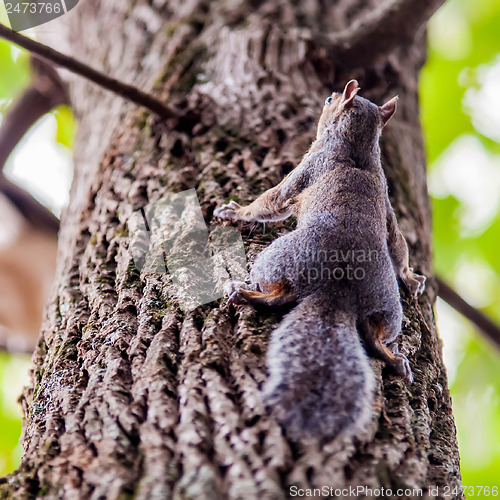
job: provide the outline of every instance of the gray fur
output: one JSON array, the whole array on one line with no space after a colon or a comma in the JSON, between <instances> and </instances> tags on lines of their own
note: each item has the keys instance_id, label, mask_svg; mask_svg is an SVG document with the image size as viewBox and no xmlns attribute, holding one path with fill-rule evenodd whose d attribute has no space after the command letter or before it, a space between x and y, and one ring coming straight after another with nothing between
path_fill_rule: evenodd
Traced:
<instances>
[{"instance_id":1,"label":"gray fur","mask_svg":"<svg viewBox=\"0 0 500 500\"><path fill-rule=\"evenodd\" d=\"M264 399L276 418L286 427L291 438L298 439L306 432L314 436L333 437L356 424L356 428L362 428L368 423L371 416L371 406L365 403L372 400L375 382L368 358L360 343L352 315L344 315L335 311L321 298L310 295L303 299L291 314L287 315L280 325L272 334L267 356L269 376L264 389Z\"/></svg>"}]
</instances>

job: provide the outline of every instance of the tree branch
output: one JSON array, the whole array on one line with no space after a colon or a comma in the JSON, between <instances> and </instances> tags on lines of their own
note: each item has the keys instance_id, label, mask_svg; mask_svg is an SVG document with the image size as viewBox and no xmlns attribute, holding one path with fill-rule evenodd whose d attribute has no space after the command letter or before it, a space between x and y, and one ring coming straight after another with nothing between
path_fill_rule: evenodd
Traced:
<instances>
[{"instance_id":1,"label":"tree branch","mask_svg":"<svg viewBox=\"0 0 500 500\"><path fill-rule=\"evenodd\" d=\"M4 352L9 354L12 355L24 355L31 356L33 353L33 349L26 347L11 346L1 340L0 341L0 353ZM2 484L2 479L4 478L0 478L0 484Z\"/></svg>"},{"instance_id":2,"label":"tree branch","mask_svg":"<svg viewBox=\"0 0 500 500\"><path fill-rule=\"evenodd\" d=\"M56 239L59 229L59 219L48 209L36 200L33 196L16 184L7 179L2 175L0 178L0 192L6 196L14 205L29 223L48 234L53 234Z\"/></svg>"},{"instance_id":3,"label":"tree branch","mask_svg":"<svg viewBox=\"0 0 500 500\"><path fill-rule=\"evenodd\" d=\"M32 84L12 106L4 117L0 130L0 190L16 207L28 222L50 234L58 235L59 221L54 215L27 192L6 178L3 174L3 168L8 158L26 132L44 115L58 105L70 104L65 87L57 72L53 67L36 57L31 56L30 61L33 70L34 78Z\"/></svg>"},{"instance_id":4,"label":"tree branch","mask_svg":"<svg viewBox=\"0 0 500 500\"><path fill-rule=\"evenodd\" d=\"M480 329L482 333L498 347L500 347L500 328L479 310L473 307L461 297L448 285L439 278L436 278L438 285L438 290L439 296L453 308L460 313Z\"/></svg>"},{"instance_id":5,"label":"tree branch","mask_svg":"<svg viewBox=\"0 0 500 500\"><path fill-rule=\"evenodd\" d=\"M90 67L83 63L16 32L0 24L0 37L1 37L17 45L53 64L64 68L87 79L104 88L124 98L148 109L162 118L167 119L178 117L179 113L175 109L168 106L151 95L144 92L133 86L126 84Z\"/></svg>"},{"instance_id":6,"label":"tree branch","mask_svg":"<svg viewBox=\"0 0 500 500\"><path fill-rule=\"evenodd\" d=\"M344 30L329 36L323 40L335 61L347 66L362 66L368 64L389 53L397 47L411 44L421 28L437 9L443 4L445 0L387 0L368 14L354 21L352 25Z\"/></svg>"},{"instance_id":7,"label":"tree branch","mask_svg":"<svg viewBox=\"0 0 500 500\"><path fill-rule=\"evenodd\" d=\"M4 117L0 131L0 170L2 170L8 158L15 147L24 135L38 119L59 105L70 103L63 83L55 69L43 61L35 57L31 57L30 62L33 70L34 78L29 88L15 101Z\"/></svg>"}]
</instances>

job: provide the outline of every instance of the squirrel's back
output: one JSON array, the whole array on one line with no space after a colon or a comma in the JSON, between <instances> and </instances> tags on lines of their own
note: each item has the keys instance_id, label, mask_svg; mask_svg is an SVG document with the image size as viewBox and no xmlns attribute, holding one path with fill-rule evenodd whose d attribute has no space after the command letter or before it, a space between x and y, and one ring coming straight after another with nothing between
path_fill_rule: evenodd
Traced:
<instances>
[{"instance_id":1,"label":"squirrel's back","mask_svg":"<svg viewBox=\"0 0 500 500\"><path fill-rule=\"evenodd\" d=\"M382 235L386 223L385 184L379 173L365 170L353 166L349 163L345 164L340 163L337 167L324 174L320 179L302 192L297 198L295 210L298 220L298 227L309 225L308 220L319 214L324 214L321 222L332 224L345 230L346 226L357 224L364 221L363 226L356 225L359 231L365 226L367 231L373 230ZM314 225L318 222L315 218Z\"/></svg>"}]
</instances>

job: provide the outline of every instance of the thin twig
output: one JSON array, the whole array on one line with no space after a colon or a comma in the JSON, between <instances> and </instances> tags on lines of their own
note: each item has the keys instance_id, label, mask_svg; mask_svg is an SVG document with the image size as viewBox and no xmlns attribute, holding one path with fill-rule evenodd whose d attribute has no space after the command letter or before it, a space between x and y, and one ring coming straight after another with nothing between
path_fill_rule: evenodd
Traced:
<instances>
[{"instance_id":1,"label":"thin twig","mask_svg":"<svg viewBox=\"0 0 500 500\"><path fill-rule=\"evenodd\" d=\"M372 63L381 57L389 53L395 48L411 44L418 33L435 11L443 4L445 0L387 0L370 12L354 21L352 25L339 32L326 37L321 41L330 53L335 61L347 66L356 67Z\"/></svg>"},{"instance_id":2,"label":"thin twig","mask_svg":"<svg viewBox=\"0 0 500 500\"><path fill-rule=\"evenodd\" d=\"M0 191L17 209L27 222L38 229L43 231L56 239L59 231L60 222L58 218L47 208L35 199L32 195L22 188L9 180L0 174Z\"/></svg>"},{"instance_id":3,"label":"thin twig","mask_svg":"<svg viewBox=\"0 0 500 500\"><path fill-rule=\"evenodd\" d=\"M482 333L498 347L500 347L500 328L490 319L477 309L472 306L467 302L455 291L440 278L436 278L438 285L438 293L441 298L480 329Z\"/></svg>"},{"instance_id":4,"label":"thin twig","mask_svg":"<svg viewBox=\"0 0 500 500\"><path fill-rule=\"evenodd\" d=\"M124 83L108 76L71 57L63 54L47 46L33 40L12 30L5 26L0 24L0 37L1 37L17 45L53 64L64 68L87 79L104 88L124 98L148 109L162 118L167 119L178 117L179 113L175 109L168 106L151 95L142 91L135 87Z\"/></svg>"},{"instance_id":5,"label":"thin twig","mask_svg":"<svg viewBox=\"0 0 500 500\"><path fill-rule=\"evenodd\" d=\"M2 342L0 342L0 353L4 352L10 355L17 355L30 356L34 353L32 348L11 346L6 344ZM1 477L0 479L0 485L1 483Z\"/></svg>"}]
</instances>

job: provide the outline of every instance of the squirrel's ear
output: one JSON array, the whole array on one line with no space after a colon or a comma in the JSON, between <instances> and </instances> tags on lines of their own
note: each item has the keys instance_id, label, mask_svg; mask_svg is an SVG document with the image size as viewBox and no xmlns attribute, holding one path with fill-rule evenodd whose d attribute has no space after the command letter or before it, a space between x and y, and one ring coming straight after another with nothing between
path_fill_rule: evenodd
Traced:
<instances>
[{"instance_id":1,"label":"squirrel's ear","mask_svg":"<svg viewBox=\"0 0 500 500\"><path fill-rule=\"evenodd\" d=\"M397 102L399 98L398 96L395 96L379 108L381 114L383 126L385 126L389 120L396 111L397 107Z\"/></svg>"},{"instance_id":2,"label":"squirrel's ear","mask_svg":"<svg viewBox=\"0 0 500 500\"><path fill-rule=\"evenodd\" d=\"M359 85L357 80L353 79L347 83L343 92L343 97L342 99L344 108L348 108L352 106L354 98L360 89Z\"/></svg>"}]
</instances>

